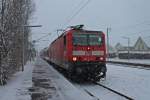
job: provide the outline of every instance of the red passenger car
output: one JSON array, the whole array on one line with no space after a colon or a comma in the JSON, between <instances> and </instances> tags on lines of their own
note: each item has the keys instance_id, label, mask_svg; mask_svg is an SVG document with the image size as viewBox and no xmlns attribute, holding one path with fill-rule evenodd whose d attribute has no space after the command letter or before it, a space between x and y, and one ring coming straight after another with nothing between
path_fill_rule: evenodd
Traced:
<instances>
[{"instance_id":1,"label":"red passenger car","mask_svg":"<svg viewBox=\"0 0 150 100\"><path fill-rule=\"evenodd\" d=\"M105 77L106 73L106 54L105 37L104 33L100 31L95 31L85 30L81 28L83 26L76 26L78 27L73 27L68 31L65 32L54 41L53 41L49 47L48 51L49 53L49 58L51 62L66 70L71 78L72 78L91 79L95 81L101 80L100 79L101 77Z\"/></svg>"}]
</instances>

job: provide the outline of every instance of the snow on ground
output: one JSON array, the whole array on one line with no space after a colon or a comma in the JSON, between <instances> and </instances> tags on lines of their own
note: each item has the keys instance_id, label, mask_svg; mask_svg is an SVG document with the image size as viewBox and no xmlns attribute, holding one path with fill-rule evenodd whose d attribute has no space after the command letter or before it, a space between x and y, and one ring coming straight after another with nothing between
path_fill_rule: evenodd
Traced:
<instances>
[{"instance_id":1,"label":"snow on ground","mask_svg":"<svg viewBox=\"0 0 150 100\"><path fill-rule=\"evenodd\" d=\"M0 86L0 100L39 100L94 100L96 99L92 97L86 93L83 92L78 89L73 85L66 79L60 74L51 66L43 60L41 58L37 58L35 64L29 63L25 66L25 70L23 72L19 72L13 75L13 77L9 80L8 84L4 86ZM42 92L42 95L48 96L48 99L47 98L41 99L37 98L41 95L40 93ZM39 70L35 70L37 67L41 69ZM49 80L46 82L40 82L43 81L44 80ZM48 91L51 89L54 89L54 91ZM32 81L36 79L37 82ZM54 88L53 88L53 84L56 87ZM35 75L36 72L37 77L33 75ZM45 87L49 88L47 89L43 88ZM37 87L37 86L41 86L42 87ZM42 80L40 81L37 81L38 80ZM34 72L33 70L34 67ZM52 95L49 95L50 94Z\"/></svg>"},{"instance_id":2,"label":"snow on ground","mask_svg":"<svg viewBox=\"0 0 150 100\"><path fill-rule=\"evenodd\" d=\"M106 80L104 81L98 82L100 83L111 88L128 96L136 100L149 100L150 96L150 70L141 69L126 67L121 67L124 65L117 65L107 64L108 71L107 73ZM102 87L92 84L79 84L73 83L73 84L84 92L85 89L92 93L95 96L103 100L123 100L126 98L122 98L118 96L113 93L110 92Z\"/></svg>"},{"instance_id":3,"label":"snow on ground","mask_svg":"<svg viewBox=\"0 0 150 100\"><path fill-rule=\"evenodd\" d=\"M150 92L150 70L138 69L136 68L122 67L118 65L117 66L115 65L107 64L108 71L107 73L107 77L106 81L100 82L101 83L110 87L135 99L136 100L149 100L150 96L149 94Z\"/></svg>"},{"instance_id":4,"label":"snow on ground","mask_svg":"<svg viewBox=\"0 0 150 100\"><path fill-rule=\"evenodd\" d=\"M35 63L35 66L33 70L32 82L33 82L32 88L30 89L31 93L31 99L34 100L61 100L61 99L63 100L61 96L59 94L58 90L56 88L54 81L52 80L50 74L51 76L51 72L47 69L49 69L49 65L46 62L39 58L38 57Z\"/></svg>"},{"instance_id":5,"label":"snow on ground","mask_svg":"<svg viewBox=\"0 0 150 100\"><path fill-rule=\"evenodd\" d=\"M96 99L90 96L86 93L83 92L78 89L73 85L65 78L59 73L51 66L47 63L41 59L39 57L37 61L36 60L36 65L41 66L43 66L44 69L42 70L46 69L44 70L49 72L49 78L55 85L57 92L57 96L59 99L57 100L94 100ZM54 100L51 98L49 98L49 100Z\"/></svg>"},{"instance_id":6,"label":"snow on ground","mask_svg":"<svg viewBox=\"0 0 150 100\"><path fill-rule=\"evenodd\" d=\"M150 97L149 92L150 94L150 70L141 69L125 67L120 67L124 65L115 65L107 64L108 71L106 81L99 82L122 93L135 99L136 100L148 100ZM58 99L65 100L91 100L96 99L89 95L84 91L83 90L84 88L90 92L94 93L97 97L103 100L123 100L123 98L121 98L114 94L112 94L108 91L105 90L105 89L98 86L93 85L83 84L83 86L79 85L79 87L77 88L82 88L82 90L78 89L72 84L59 73L48 64L46 62L39 58L37 58L36 62L35 67L40 65L41 66L45 66L47 67L43 67L46 72L49 73L48 76L52 83L49 83L55 85L59 99L57 98L51 99L53 98L49 98L49 100L60 100ZM27 90L32 87L32 73L34 65L32 63L28 63L25 67L25 71L16 73L9 81L7 85L3 86L0 86L0 100L31 100L30 92ZM39 75L40 77L40 72Z\"/></svg>"},{"instance_id":7,"label":"snow on ground","mask_svg":"<svg viewBox=\"0 0 150 100\"><path fill-rule=\"evenodd\" d=\"M126 62L134 63L145 64L150 64L150 59L131 59L127 60L129 59L125 59L113 58L109 58L109 61L113 61Z\"/></svg>"},{"instance_id":8,"label":"snow on ground","mask_svg":"<svg viewBox=\"0 0 150 100\"><path fill-rule=\"evenodd\" d=\"M32 85L32 75L33 63L29 62L28 61L27 65L25 65L24 69L26 69L22 72L19 72L13 75L9 81L7 85L3 86L0 86L0 100L31 100L28 90L28 87L29 89Z\"/></svg>"},{"instance_id":9,"label":"snow on ground","mask_svg":"<svg viewBox=\"0 0 150 100\"><path fill-rule=\"evenodd\" d=\"M126 98L122 97L117 94L113 93L110 91L104 88L97 85L91 84L78 84L74 83L75 86L80 89L84 92L85 92L85 90L91 93L93 94L91 95L93 95L97 98L99 98L99 100L128 100Z\"/></svg>"}]
</instances>

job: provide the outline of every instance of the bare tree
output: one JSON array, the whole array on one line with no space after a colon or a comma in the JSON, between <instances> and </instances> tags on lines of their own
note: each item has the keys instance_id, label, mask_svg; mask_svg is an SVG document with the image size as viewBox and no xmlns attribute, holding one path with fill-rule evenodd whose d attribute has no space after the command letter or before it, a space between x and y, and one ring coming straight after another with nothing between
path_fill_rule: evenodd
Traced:
<instances>
[{"instance_id":1,"label":"bare tree","mask_svg":"<svg viewBox=\"0 0 150 100\"><path fill-rule=\"evenodd\" d=\"M29 20L34 10L34 6L32 0L0 0L0 7L1 5L0 12L0 34L0 83L2 84L6 83L6 78L14 73L19 70L20 70L20 66L25 64L29 58L28 50L29 46L29 42L28 41L30 30L28 27L24 27L24 25L28 25L29 24ZM23 52L24 53L28 53L27 54L24 54L26 56L23 56ZM23 61L24 58L24 63Z\"/></svg>"}]
</instances>

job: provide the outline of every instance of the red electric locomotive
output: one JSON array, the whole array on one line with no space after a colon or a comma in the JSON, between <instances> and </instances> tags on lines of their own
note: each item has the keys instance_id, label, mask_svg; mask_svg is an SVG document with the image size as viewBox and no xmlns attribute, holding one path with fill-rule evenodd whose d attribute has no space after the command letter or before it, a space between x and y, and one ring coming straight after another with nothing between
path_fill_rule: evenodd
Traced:
<instances>
[{"instance_id":1,"label":"red electric locomotive","mask_svg":"<svg viewBox=\"0 0 150 100\"><path fill-rule=\"evenodd\" d=\"M99 31L91 31L82 29L83 25L81 25L77 26L71 27L71 29L65 32L54 41L51 44L48 49L49 57L50 62L51 62L66 70L71 78L89 79L96 81L100 80L101 78L106 76L106 52L105 39L105 35L103 32Z\"/></svg>"}]
</instances>

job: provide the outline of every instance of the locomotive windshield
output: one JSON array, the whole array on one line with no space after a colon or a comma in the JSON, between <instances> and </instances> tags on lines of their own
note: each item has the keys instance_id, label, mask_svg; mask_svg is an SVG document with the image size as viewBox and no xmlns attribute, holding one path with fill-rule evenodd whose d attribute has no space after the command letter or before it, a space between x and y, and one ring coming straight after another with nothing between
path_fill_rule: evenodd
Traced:
<instances>
[{"instance_id":1,"label":"locomotive windshield","mask_svg":"<svg viewBox=\"0 0 150 100\"><path fill-rule=\"evenodd\" d=\"M87 45L91 46L98 45L99 47L102 43L102 38L100 34L95 34L89 33L91 34L87 33L89 34L85 33L81 34L83 33L78 34L80 33L74 33L73 36L73 45L74 45L89 46Z\"/></svg>"}]
</instances>

